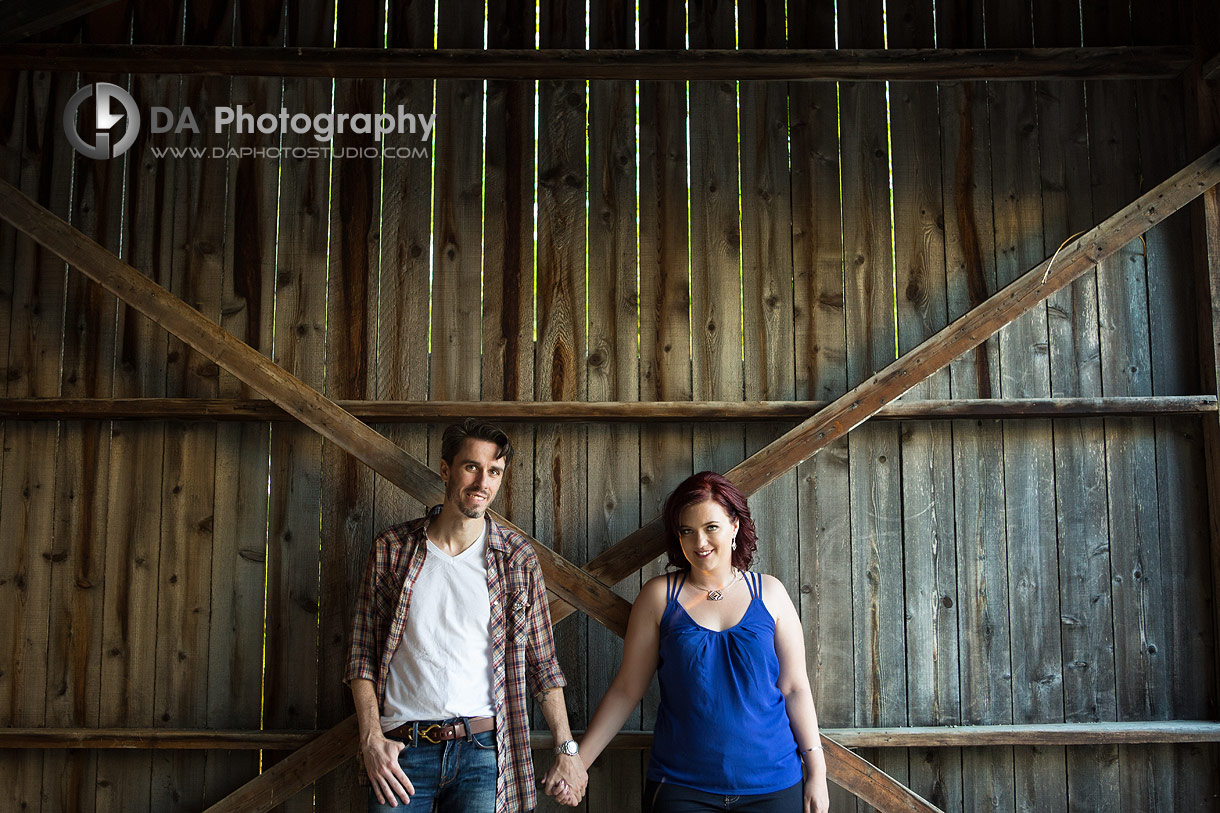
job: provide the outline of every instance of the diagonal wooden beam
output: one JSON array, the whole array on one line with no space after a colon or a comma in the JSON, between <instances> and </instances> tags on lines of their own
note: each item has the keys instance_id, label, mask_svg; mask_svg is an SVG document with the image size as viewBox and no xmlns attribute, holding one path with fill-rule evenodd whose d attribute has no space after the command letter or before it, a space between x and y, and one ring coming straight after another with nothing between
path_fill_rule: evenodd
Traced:
<instances>
[{"instance_id":1,"label":"diagonal wooden beam","mask_svg":"<svg viewBox=\"0 0 1220 813\"><path fill-rule=\"evenodd\" d=\"M0 179L0 216L116 295L120 299L196 349L277 404L281 408L369 466L373 470L426 505L442 501L445 489L439 476L388 439L243 342L239 340L6 182ZM530 537L506 519L493 513L496 521L522 533L534 545L550 592L576 605L620 636L624 635L631 605L595 578Z\"/></svg>"},{"instance_id":2,"label":"diagonal wooden beam","mask_svg":"<svg viewBox=\"0 0 1220 813\"><path fill-rule=\"evenodd\" d=\"M1220 182L1220 147L1214 148L1176 173L953 322L725 474L748 496L843 436L956 358L972 349L1110 255ZM664 552L663 527L658 517L588 562L585 568L599 580L614 584L639 570ZM552 619L557 622L573 610L554 599L551 607Z\"/></svg>"},{"instance_id":3,"label":"diagonal wooden beam","mask_svg":"<svg viewBox=\"0 0 1220 813\"><path fill-rule=\"evenodd\" d=\"M12 43L70 21L91 12L116 2L116 0L43 0L37 3L31 3L26 0L3 0L0 4L0 43L7 44Z\"/></svg>"}]
</instances>

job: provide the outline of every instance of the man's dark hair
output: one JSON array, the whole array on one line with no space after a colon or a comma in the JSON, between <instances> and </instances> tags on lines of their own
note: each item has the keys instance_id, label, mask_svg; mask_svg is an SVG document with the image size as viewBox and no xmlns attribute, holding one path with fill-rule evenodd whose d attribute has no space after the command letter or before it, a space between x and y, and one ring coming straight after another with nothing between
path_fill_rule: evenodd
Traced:
<instances>
[{"instance_id":1,"label":"man's dark hair","mask_svg":"<svg viewBox=\"0 0 1220 813\"><path fill-rule=\"evenodd\" d=\"M496 459L503 459L506 467L511 463L514 451L507 434L496 426L475 418L468 418L459 423L449 425L442 434L441 457L449 466L453 464L454 458L466 440L471 438L490 442L496 444L498 452Z\"/></svg>"}]
</instances>

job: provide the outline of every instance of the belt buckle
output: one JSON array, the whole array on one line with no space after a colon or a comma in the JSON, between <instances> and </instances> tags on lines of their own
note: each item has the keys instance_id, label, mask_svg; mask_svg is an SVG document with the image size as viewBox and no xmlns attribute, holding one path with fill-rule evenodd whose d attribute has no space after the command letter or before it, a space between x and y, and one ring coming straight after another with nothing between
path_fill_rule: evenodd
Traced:
<instances>
[{"instance_id":1,"label":"belt buckle","mask_svg":"<svg viewBox=\"0 0 1220 813\"><path fill-rule=\"evenodd\" d=\"M432 724L418 729L418 736L434 744L440 744L445 740L438 738L434 739L433 732L442 730L443 726L436 724Z\"/></svg>"}]
</instances>

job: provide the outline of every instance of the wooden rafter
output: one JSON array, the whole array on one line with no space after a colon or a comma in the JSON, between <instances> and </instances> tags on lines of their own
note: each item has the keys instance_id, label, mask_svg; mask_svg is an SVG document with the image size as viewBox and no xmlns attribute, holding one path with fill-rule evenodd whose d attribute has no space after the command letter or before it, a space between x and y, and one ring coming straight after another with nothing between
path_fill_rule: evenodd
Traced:
<instances>
[{"instance_id":1,"label":"wooden rafter","mask_svg":"<svg viewBox=\"0 0 1220 813\"><path fill-rule=\"evenodd\" d=\"M968 352L1058 290L1220 182L1220 147L1216 147L1144 194L1037 266L847 393L725 474L748 496L841 437L962 354ZM585 568L603 582L616 583L646 565L663 552L662 524L658 517L590 561ZM551 617L557 621L573 610L553 600Z\"/></svg>"},{"instance_id":2,"label":"wooden rafter","mask_svg":"<svg viewBox=\"0 0 1220 813\"><path fill-rule=\"evenodd\" d=\"M433 503L444 497L439 476L407 454L404 450L202 315L8 183L0 179L0 216L21 232L47 248L118 297L276 403L286 411L422 502ZM355 753L357 732L354 714L210 807L210 813L266 811L327 773ZM550 593L572 599L578 606L622 638L631 606L587 573L533 540ZM938 809L855 754L827 742L828 772L834 781L883 810L906 810L936 813ZM493 513L500 523L515 529L513 524Z\"/></svg>"},{"instance_id":3,"label":"wooden rafter","mask_svg":"<svg viewBox=\"0 0 1220 813\"><path fill-rule=\"evenodd\" d=\"M774 421L807 419L830 403L822 401L713 402L672 401L668 402L398 401L338 400L336 404L363 421L379 423L437 422L470 416L501 422L627 422ZM905 400L881 407L873 420L928 420L1087 417L1126 417L1209 414L1218 412L1216 395L1086 398ZM120 398L0 398L0 420L124 420L294 421L294 417L268 399Z\"/></svg>"},{"instance_id":4,"label":"wooden rafter","mask_svg":"<svg viewBox=\"0 0 1220 813\"><path fill-rule=\"evenodd\" d=\"M44 0L34 4L26 0L3 0L0 4L0 44L12 43L71 21L98 9L113 4L117 0Z\"/></svg>"},{"instance_id":5,"label":"wooden rafter","mask_svg":"<svg viewBox=\"0 0 1220 813\"><path fill-rule=\"evenodd\" d=\"M1179 47L1037 48L1017 49L951 49L619 50L514 49L509 50L338 48L268 48L264 47L20 44L0 55L0 69L18 70L33 66L45 70L102 73L149 73L354 78L417 78L534 80L538 79L849 81L911 81L1171 78L1180 75L1195 59L1194 49Z\"/></svg>"},{"instance_id":6,"label":"wooden rafter","mask_svg":"<svg viewBox=\"0 0 1220 813\"><path fill-rule=\"evenodd\" d=\"M372 468L376 472L425 504L440 503L445 492L439 475L406 453L403 449L211 321L6 182L0 180L0 215L22 232L63 258L109 291L279 405L284 410ZM585 611L621 636L625 631L630 605L607 587L494 512L497 521L522 533L535 546L548 588L555 595L571 598Z\"/></svg>"}]
</instances>

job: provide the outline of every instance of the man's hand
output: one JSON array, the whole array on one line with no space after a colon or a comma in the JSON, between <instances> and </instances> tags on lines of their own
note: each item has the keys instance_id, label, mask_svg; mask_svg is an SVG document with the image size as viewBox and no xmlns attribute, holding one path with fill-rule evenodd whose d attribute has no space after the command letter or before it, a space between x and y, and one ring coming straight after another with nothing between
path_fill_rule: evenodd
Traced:
<instances>
[{"instance_id":1,"label":"man's hand","mask_svg":"<svg viewBox=\"0 0 1220 813\"><path fill-rule=\"evenodd\" d=\"M559 754L554 763L544 776L542 783L545 792L563 805L576 806L583 799L587 786L588 778L586 769L579 755Z\"/></svg>"},{"instance_id":2,"label":"man's hand","mask_svg":"<svg viewBox=\"0 0 1220 813\"><path fill-rule=\"evenodd\" d=\"M392 806L409 804L409 797L416 791L399 764L398 755L406 747L404 743L384 737L379 730L362 739L361 748L365 768L379 803Z\"/></svg>"}]
</instances>

